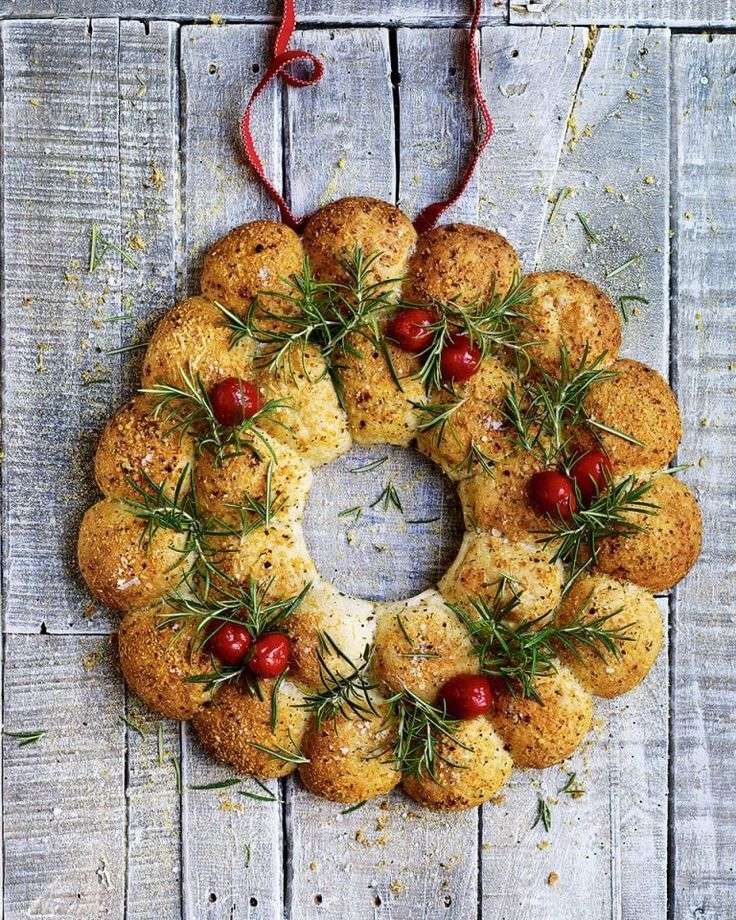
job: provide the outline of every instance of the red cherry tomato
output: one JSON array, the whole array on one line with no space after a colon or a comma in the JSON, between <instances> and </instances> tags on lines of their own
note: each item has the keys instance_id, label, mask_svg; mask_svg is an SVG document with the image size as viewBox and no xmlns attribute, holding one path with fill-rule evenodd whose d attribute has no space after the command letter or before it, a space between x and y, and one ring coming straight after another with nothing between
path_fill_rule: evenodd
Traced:
<instances>
[{"instance_id":1,"label":"red cherry tomato","mask_svg":"<svg viewBox=\"0 0 736 920\"><path fill-rule=\"evenodd\" d=\"M477 370L481 360L481 353L479 348L470 342L467 336L463 334L458 334L443 348L440 359L440 367L443 380L447 381L462 382L474 375Z\"/></svg>"},{"instance_id":2,"label":"red cherry tomato","mask_svg":"<svg viewBox=\"0 0 736 920\"><path fill-rule=\"evenodd\" d=\"M208 650L213 654L224 664L231 666L236 666L242 663L253 643L252 637L248 630L242 625L226 621L216 621L222 624L210 636L207 643Z\"/></svg>"},{"instance_id":3,"label":"red cherry tomato","mask_svg":"<svg viewBox=\"0 0 736 920\"><path fill-rule=\"evenodd\" d=\"M577 511L577 503L572 482L563 474L555 470L546 470L534 474L531 478L528 485L528 492L531 502L540 513L548 515L565 520L570 518L573 512Z\"/></svg>"},{"instance_id":4,"label":"red cherry tomato","mask_svg":"<svg viewBox=\"0 0 736 920\"><path fill-rule=\"evenodd\" d=\"M580 457L573 465L571 469L571 475L579 491L582 498L586 504L590 503L600 492L605 490L612 474L612 464L607 455L602 450L591 450Z\"/></svg>"},{"instance_id":5,"label":"red cherry tomato","mask_svg":"<svg viewBox=\"0 0 736 920\"><path fill-rule=\"evenodd\" d=\"M388 326L388 334L403 350L414 353L422 352L431 344L434 334L431 327L438 317L431 309L417 308L402 309L394 315Z\"/></svg>"},{"instance_id":6,"label":"red cherry tomato","mask_svg":"<svg viewBox=\"0 0 736 920\"><path fill-rule=\"evenodd\" d=\"M482 675L463 674L455 677L446 682L439 691L439 700L444 703L450 716L460 719L470 719L488 712L493 705L498 695L500 689L499 682Z\"/></svg>"},{"instance_id":7,"label":"red cherry tomato","mask_svg":"<svg viewBox=\"0 0 736 920\"><path fill-rule=\"evenodd\" d=\"M290 641L287 635L279 633L270 633L264 635L255 642L249 662L250 669L256 676L264 678L276 678L289 666L290 654Z\"/></svg>"},{"instance_id":8,"label":"red cherry tomato","mask_svg":"<svg viewBox=\"0 0 736 920\"><path fill-rule=\"evenodd\" d=\"M253 382L234 377L229 377L220 381L212 387L209 396L215 418L221 425L229 427L235 426L252 417L262 408L263 402L261 395L257 387Z\"/></svg>"}]
</instances>

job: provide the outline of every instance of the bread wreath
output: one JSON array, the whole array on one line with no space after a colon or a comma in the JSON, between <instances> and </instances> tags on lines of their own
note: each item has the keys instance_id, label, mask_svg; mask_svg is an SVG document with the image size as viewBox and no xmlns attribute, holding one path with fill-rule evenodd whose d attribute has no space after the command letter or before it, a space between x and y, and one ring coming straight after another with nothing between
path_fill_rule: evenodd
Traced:
<instances>
[{"instance_id":1,"label":"bread wreath","mask_svg":"<svg viewBox=\"0 0 736 920\"><path fill-rule=\"evenodd\" d=\"M394 205L355 196L328 205L311 217L301 238L282 224L258 220L233 230L208 251L201 277L202 294L174 306L157 325L144 359L142 392L119 410L101 435L94 471L104 497L84 515L77 544L80 569L94 597L123 614L118 643L124 680L148 706L167 717L191 720L206 749L240 773L268 779L297 770L311 792L342 803L359 802L401 785L411 797L434 809L463 809L490 800L506 781L513 766L543 768L566 759L592 726L593 696L612 697L632 690L649 672L662 645L662 623L652 592L669 589L686 574L700 552L701 520L695 496L665 468L677 451L682 429L675 397L658 372L618 355L622 331L616 309L598 286L565 271L540 272L524 278L525 302L513 319L514 340L484 350L476 373L446 389L426 375L426 357L403 350L387 333L384 313L370 337L355 328L340 344L339 396L323 349L305 340L288 348L274 367L262 359L300 308L293 282L307 263L316 284L351 285L346 253L362 253L367 279L385 300L450 311L505 298L519 285L520 259L505 238L481 227L453 224L417 236L409 219ZM307 550L300 523L314 467L335 459L356 444L415 445L457 482L467 529L459 554L436 588L400 603L374 603L344 595L318 574ZM509 421L508 393L594 362L607 369L584 393L583 415L594 423L572 427L573 452L596 446L608 456L608 489L645 483L647 509L624 506L623 525L578 548L572 574L551 520L530 501L529 478L550 464L544 429L530 446ZM228 675L210 652L208 631L198 629L202 598L238 594L288 609L279 626L291 639L291 664L287 675L254 682L243 667L230 679L203 681L207 671ZM558 655L526 686L485 659L474 627L483 609L494 611L511 631L605 623L610 645L557 643ZM203 393L228 376L255 382L268 409L237 431L236 450L223 450L192 423L173 424L165 389L193 387ZM485 670L495 675L493 703L482 716L451 720L440 695L448 679ZM417 718L433 739L430 752L406 738L406 719ZM450 408L449 426L426 423ZM197 553L209 554L210 566L196 567Z\"/></svg>"}]
</instances>

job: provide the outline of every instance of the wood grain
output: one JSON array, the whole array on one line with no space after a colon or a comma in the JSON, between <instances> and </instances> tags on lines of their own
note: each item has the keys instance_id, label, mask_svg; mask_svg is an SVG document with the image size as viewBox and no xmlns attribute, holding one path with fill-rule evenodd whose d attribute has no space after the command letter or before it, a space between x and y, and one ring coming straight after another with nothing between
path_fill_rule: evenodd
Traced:
<instances>
[{"instance_id":1,"label":"wood grain","mask_svg":"<svg viewBox=\"0 0 736 920\"><path fill-rule=\"evenodd\" d=\"M534 266L553 182L556 176L576 87L580 77L586 30L569 28L549 29L506 27L483 29L482 82L495 118L496 130L480 168L480 213L483 223L506 235L519 252L524 269L528 271ZM548 79L550 72L555 74L555 80Z\"/></svg>"},{"instance_id":2,"label":"wood grain","mask_svg":"<svg viewBox=\"0 0 736 920\"><path fill-rule=\"evenodd\" d=\"M487 910L500 908L505 917L530 919L561 915L582 920L636 916L664 917L666 911L667 761L667 662L664 653L643 687L619 701L598 708L601 721L591 745L565 765L566 770L514 774L502 806L485 806L483 825L483 897ZM560 36L551 47L561 54L569 44L579 64L582 50L584 67L572 84L563 143L552 147L560 152L556 172L543 174L543 181L556 192L567 185L575 191L549 224L550 205L538 194L539 213L531 212L529 187L522 183L519 204L513 198L516 170L514 159L498 159L495 187L506 187L506 214L525 209L525 224L541 229L541 240L535 241L527 229L522 246L530 253L538 249L537 267L563 267L602 282L607 267L624 260L622 253L645 248L651 255L643 261L637 281L651 301L643 317L627 330L627 344L632 354L663 370L667 365L666 253L668 248L667 183L661 179L651 187L643 181L658 160L658 172L666 181L668 140L668 33L609 29L583 50L579 32ZM529 30L516 28L484 31L484 61L490 50L489 32L496 33L505 52L496 52L501 61L538 61L548 41ZM560 819L549 836L531 828L539 797L561 800ZM524 119L524 110L513 121L515 150L524 150L539 132L538 118ZM565 771L577 773L587 792L574 802L557 792L565 784ZM591 225L601 231L601 243L593 254L574 211L589 215ZM633 70L639 71L641 86L633 100L626 93ZM527 79L523 69L510 80L502 63L505 85L522 86ZM483 78L494 86L501 83L487 66ZM565 111L563 100L543 108ZM562 62L546 69L566 74ZM630 114L623 108L626 102L639 108ZM610 183L617 195L604 192ZM559 878L549 885L551 871ZM644 872L652 877L642 886Z\"/></svg>"},{"instance_id":3,"label":"wood grain","mask_svg":"<svg viewBox=\"0 0 736 920\"><path fill-rule=\"evenodd\" d=\"M15 738L3 738L4 782L3 815L6 864L4 899L6 920L103 917L122 920L125 883L125 726L119 721L124 709L122 686L108 637L10 635L6 637L4 731L46 730L45 736L35 744L21 747Z\"/></svg>"},{"instance_id":4,"label":"wood grain","mask_svg":"<svg viewBox=\"0 0 736 920\"><path fill-rule=\"evenodd\" d=\"M732 25L736 19L736 5L730 0L637 0L509 0L510 23L525 24L579 24L664 26L675 27Z\"/></svg>"},{"instance_id":5,"label":"wood grain","mask_svg":"<svg viewBox=\"0 0 736 920\"><path fill-rule=\"evenodd\" d=\"M183 20L241 21L275 23L282 14L279 0L221 0L214 13L212 5L200 0L166 0L156 3L151 0L38 0L0 0L0 16L7 17L137 17ZM303 24L362 24L387 25L396 23L418 25L425 24L454 25L466 22L469 15L469 4L460 0L403 0L400 4L393 0L298 0L298 21ZM507 0L486 0L483 22L506 20L507 15Z\"/></svg>"},{"instance_id":6,"label":"wood grain","mask_svg":"<svg viewBox=\"0 0 736 920\"><path fill-rule=\"evenodd\" d=\"M181 256L179 241L178 70L176 61L178 26L167 23L120 22L118 73L120 116L120 206L122 238L127 241L137 265L121 265L121 313L132 315L122 323L123 338L146 338L157 317L172 304L176 292L178 262ZM125 900L126 920L146 920L154 913L158 920L173 920L180 916L181 901L180 866L180 798L171 757L180 758L178 724L162 722L163 756L159 753L158 718L147 712L132 694L127 694L127 712L132 724L143 726L144 738L132 727L127 728L127 863ZM139 387L140 351L124 356L122 372L123 396Z\"/></svg>"},{"instance_id":7,"label":"wood grain","mask_svg":"<svg viewBox=\"0 0 736 920\"><path fill-rule=\"evenodd\" d=\"M277 213L242 162L236 129L244 98L258 77L256 70L263 64L271 33L263 26L236 26L219 29L196 25L181 30L182 132L183 164L183 235L186 257L185 274L189 291L198 291L199 265L205 248L234 226L260 217L275 218ZM243 914L253 920L276 920L283 915L281 815L280 804L252 801L233 791L193 791L188 786L204 784L230 774L204 753L196 737L185 724L183 728L182 761L184 787L182 803L182 847L183 915L186 920L217 920ZM261 99L252 124L267 168L278 186L281 181L281 106L278 88Z\"/></svg>"},{"instance_id":8,"label":"wood grain","mask_svg":"<svg viewBox=\"0 0 736 920\"><path fill-rule=\"evenodd\" d=\"M15 410L5 416L3 490L6 600L4 625L10 631L109 631L115 619L95 610L77 575L74 549L81 512L93 501L96 491L89 476L91 452L98 432L118 399L121 359L104 354L122 343L120 324L101 320L120 314L121 259L113 252L94 276L86 272L93 221L118 246L121 240L118 92L118 27L116 22L55 22L11 22L3 26L5 141L3 162L4 242L4 403Z\"/></svg>"},{"instance_id":9,"label":"wood grain","mask_svg":"<svg viewBox=\"0 0 736 920\"><path fill-rule=\"evenodd\" d=\"M674 370L686 433L679 460L695 464L685 477L699 497L704 517L704 550L697 567L676 591L673 606L673 749L672 774L673 918L723 918L736 915L736 887L733 876L736 818L733 795L733 754L736 732L733 716L736 690L732 656L734 596L736 589L732 552L736 535L736 453L733 429L736 334L733 318L734 282L730 255L736 242L736 179L733 168L733 149L736 138L736 110L732 102L736 85L736 42L733 36L682 36L673 38L673 170L674 282L673 286Z\"/></svg>"}]
</instances>

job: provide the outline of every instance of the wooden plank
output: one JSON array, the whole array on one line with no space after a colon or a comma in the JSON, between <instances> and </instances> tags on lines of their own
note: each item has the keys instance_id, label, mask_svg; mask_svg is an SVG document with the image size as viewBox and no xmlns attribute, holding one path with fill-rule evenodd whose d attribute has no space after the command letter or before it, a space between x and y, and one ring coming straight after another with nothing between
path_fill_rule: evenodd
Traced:
<instances>
[{"instance_id":1,"label":"wooden plank","mask_svg":"<svg viewBox=\"0 0 736 920\"><path fill-rule=\"evenodd\" d=\"M77 577L74 547L79 519L96 494L89 475L91 454L97 433L117 398L120 358L106 358L104 351L121 345L120 325L100 320L120 313L120 258L112 254L93 276L86 271L92 222L117 244L121 240L118 138L118 23L73 21L15 22L4 24L4 70L5 154L3 162L4 250L3 402L6 410L3 440L5 453L3 487L6 605L5 624L8 631L109 631L114 621L102 612L90 619L89 597ZM85 387L90 378L104 381Z\"/></svg>"},{"instance_id":2,"label":"wooden plank","mask_svg":"<svg viewBox=\"0 0 736 920\"><path fill-rule=\"evenodd\" d=\"M178 163L178 70L176 61L178 26L157 21L148 25L129 21L120 23L119 74L120 126L120 208L123 238L130 243L137 266L122 265L122 313L132 314L123 326L123 338L148 337L141 329L149 328L160 313L173 304L177 283L179 188ZM171 757L179 757L179 726L168 721L162 727L165 756L159 757L158 721L129 693L126 709L132 725L143 725L144 737L132 727L127 729L127 776L128 798L127 833L126 920L146 920L154 914L158 920L173 920L181 916L180 853L180 798ZM129 391L138 387L141 352L133 352L123 360L123 387Z\"/></svg>"},{"instance_id":3,"label":"wooden plank","mask_svg":"<svg viewBox=\"0 0 736 920\"><path fill-rule=\"evenodd\" d=\"M565 187L571 192L560 204L552 221L546 220L536 267L568 269L600 284L615 299L629 295L644 296L650 303L638 306L624 330L624 352L668 374L669 317L668 218L669 196L669 32L665 30L623 30L589 32L586 53L587 66L575 96L552 195L554 200ZM601 240L597 245L589 240L577 214L581 214Z\"/></svg>"},{"instance_id":4,"label":"wooden plank","mask_svg":"<svg viewBox=\"0 0 736 920\"><path fill-rule=\"evenodd\" d=\"M685 477L698 494L704 517L704 549L699 564L674 594L674 618L672 823L674 904L672 916L677 920L695 917L710 918L736 916L736 884L732 873L736 846L736 814L734 809L733 762L736 728L733 717L736 686L730 649L733 635L733 602L736 586L732 551L736 534L734 490L736 455L734 434L736 329L733 322L734 278L729 254L736 243L736 180L733 167L736 121L732 99L736 66L736 41L732 35L674 37L673 72L673 185L674 245L674 372L686 433L680 459L695 463Z\"/></svg>"},{"instance_id":5,"label":"wooden plank","mask_svg":"<svg viewBox=\"0 0 736 920\"><path fill-rule=\"evenodd\" d=\"M525 270L530 270L534 265L552 184L557 171L575 89L580 76L586 31L579 29L526 29L519 27L483 29L482 81L495 118L495 133L480 166L480 214L483 223L501 231L518 248ZM555 80L548 79L550 72L555 74Z\"/></svg>"},{"instance_id":6,"label":"wooden plank","mask_svg":"<svg viewBox=\"0 0 736 920\"><path fill-rule=\"evenodd\" d=\"M456 29L425 30L420 29L400 29L396 36L399 70L399 143L401 154L399 166L399 205L413 218L431 201L445 197L452 191L467 165L467 154L474 140L474 113L467 73L467 37L464 31ZM444 214L442 222L463 221L478 222L478 177L476 172L461 199Z\"/></svg>"},{"instance_id":7,"label":"wooden plank","mask_svg":"<svg viewBox=\"0 0 736 920\"><path fill-rule=\"evenodd\" d=\"M667 765L667 661L664 653L644 686L620 701L598 707L602 722L590 746L565 765L581 777L587 794L574 802L564 801L550 836L531 829L539 794L556 800L566 777L563 771L513 775L501 810L486 806L483 818L483 903L489 911L498 911L509 920L562 916L589 920L635 916L666 916ZM596 280L640 249L650 253L633 274L620 273L621 292L644 293L652 302L626 329L627 351L663 370L667 369L668 127L668 33L608 29L585 49L585 69L574 85L565 137L552 189L574 187L576 196L564 199L552 225L543 220L537 267L566 267ZM579 209L603 238L594 255L574 213ZM514 157L498 163L497 186L515 183ZM513 120L520 125L520 139L539 130L534 121ZM524 206L508 198L505 212L513 214ZM486 84L501 82L485 67ZM489 48L489 31L484 32L484 60ZM653 186L643 181L649 174L656 175ZM604 192L607 184L616 189L616 195ZM632 99L626 93L636 78ZM533 237L524 244L532 251Z\"/></svg>"},{"instance_id":8,"label":"wooden plank","mask_svg":"<svg viewBox=\"0 0 736 920\"><path fill-rule=\"evenodd\" d=\"M199 261L209 244L237 224L260 217L276 218L276 209L265 197L242 162L235 131L243 101L257 77L255 68L262 66L273 34L263 26L236 26L218 29L196 25L181 30L182 132L185 213L183 234L187 262L185 271L191 291L198 290ZM242 914L254 920L276 920L282 916L282 873L281 806L251 801L238 795L189 790L189 784L203 784L229 774L204 753L196 737L185 724L183 728L182 767L184 786L182 805L182 864L184 917L188 920L213 920ZM281 180L281 109L279 93L275 91L260 101L254 119L254 130L269 173L278 186Z\"/></svg>"},{"instance_id":9,"label":"wooden plank","mask_svg":"<svg viewBox=\"0 0 736 920\"><path fill-rule=\"evenodd\" d=\"M315 798L293 780L289 785L286 831L290 847L289 917L298 920L315 917L334 918L416 917L420 903L429 916L464 917L476 910L477 828L475 813L448 820L417 808L399 793L343 816L336 805ZM394 120L388 35L381 30L356 30L301 33L299 44L316 49L330 67L331 79L314 91L292 91L287 98L288 156L293 205L300 214L344 194L370 194L392 201L395 194ZM430 536L426 560L403 565L411 542L389 515L372 515L353 543L344 547L342 533L335 547L336 508L374 500L390 475L396 478L407 508L424 510L444 504L447 487L408 451L379 449L355 452L317 477L306 524L307 536L318 563L321 556L331 568L322 570L344 590L379 598L409 595L426 586L439 533ZM460 72L449 79L445 63L439 71L429 66L422 77L411 61L404 64L399 44L400 92L419 100L419 78L429 100L447 88L456 96L463 77ZM439 173L433 185L431 164L407 157L405 174L430 174L421 191L429 199L437 193L443 178ZM357 475L348 470L364 461L386 455L390 460L374 473ZM434 58L439 61L450 45L448 35L438 32ZM415 107L410 130L428 132L429 126ZM408 135L400 149L427 152ZM385 552L371 551L374 544L388 547ZM427 47L432 42L425 36L420 43Z\"/></svg>"},{"instance_id":10,"label":"wooden plank","mask_svg":"<svg viewBox=\"0 0 736 920\"><path fill-rule=\"evenodd\" d=\"M147 17L154 13L159 19L214 21L275 23L280 16L281 4L268 0L223 0L217 4L215 14L212 5L200 0L165 0L154 7L144 0L42 0L6 0L0 7L0 15L19 17L55 16L60 17ZM298 0L298 17L301 24L367 24L376 25L409 24L455 25L467 22L468 6L456 0L388 0ZM486 0L483 22L502 21L507 18L507 0Z\"/></svg>"},{"instance_id":11,"label":"wooden plank","mask_svg":"<svg viewBox=\"0 0 736 920\"><path fill-rule=\"evenodd\" d=\"M123 691L108 638L68 636L10 636L6 640L4 730L46 730L46 735L35 744L21 747L14 738L4 738L5 795L3 809L6 858L5 917L9 920L25 918L94 917L123 918L125 879L125 730L119 718L123 711Z\"/></svg>"},{"instance_id":12,"label":"wooden plank","mask_svg":"<svg viewBox=\"0 0 736 920\"><path fill-rule=\"evenodd\" d=\"M510 0L510 22L520 24L579 24L693 27L728 26L736 22L736 5L730 0L630 0Z\"/></svg>"}]
</instances>

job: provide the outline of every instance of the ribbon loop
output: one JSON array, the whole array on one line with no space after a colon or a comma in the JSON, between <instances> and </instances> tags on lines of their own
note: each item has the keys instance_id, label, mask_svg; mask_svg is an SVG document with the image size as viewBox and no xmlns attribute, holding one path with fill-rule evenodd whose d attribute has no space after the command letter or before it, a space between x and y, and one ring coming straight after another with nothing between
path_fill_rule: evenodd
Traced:
<instances>
[{"instance_id":1,"label":"ribbon loop","mask_svg":"<svg viewBox=\"0 0 736 920\"><path fill-rule=\"evenodd\" d=\"M307 50L289 48L296 26L295 0L284 0L282 19L274 42L271 60L264 75L252 92L241 119L240 126L241 139L247 160L271 198L278 206L283 222L296 231L302 228L309 215L298 218L266 175L264 166L254 142L251 129L251 114L254 103L271 81L278 76L290 87L300 88L314 85L320 81L324 73L323 61ZM473 174L479 159L493 134L493 124L480 79L476 35L482 8L482 0L474 0L474 11L468 34L468 67L474 100L479 110L483 124L481 135L475 144L467 165L451 194L446 198L426 206L415 219L414 226L421 233L434 227L441 216L464 192ZM289 68L295 61L302 61L311 65L307 75L302 77L292 73Z\"/></svg>"}]
</instances>

